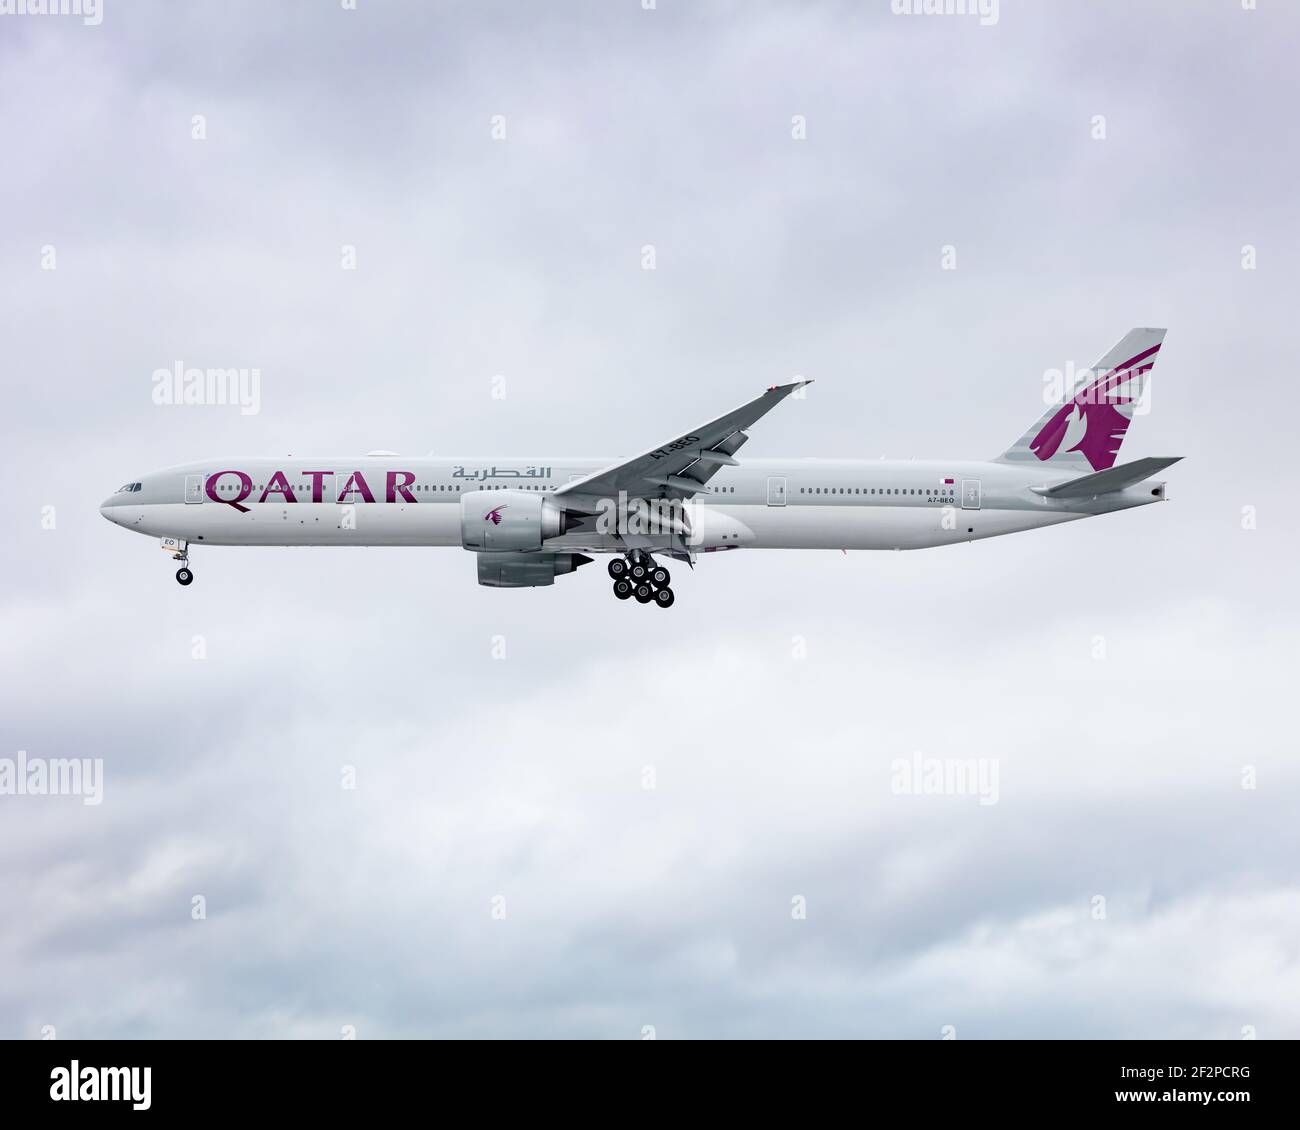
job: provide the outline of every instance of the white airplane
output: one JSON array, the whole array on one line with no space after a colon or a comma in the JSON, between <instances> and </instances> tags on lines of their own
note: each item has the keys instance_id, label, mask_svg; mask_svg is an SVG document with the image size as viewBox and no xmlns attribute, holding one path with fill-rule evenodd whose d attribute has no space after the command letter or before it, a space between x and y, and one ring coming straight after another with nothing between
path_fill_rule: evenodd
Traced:
<instances>
[{"instance_id":1,"label":"white airplane","mask_svg":"<svg viewBox=\"0 0 1300 1130\"><path fill-rule=\"evenodd\" d=\"M752 425L808 380L777 386L735 410L626 461L573 458L402 458L388 451L350 458L223 458L167 468L127 483L103 503L100 513L118 526L154 537L181 563L175 577L184 586L193 582L188 553L195 545L458 546L476 554L479 584L507 588L545 586L592 560L589 554L607 554L615 596L668 607L675 603L669 571L656 557L694 564L699 553L749 548L902 550L979 540L1144 505L1165 499L1165 483L1148 480L1181 458L1144 458L1116 467L1115 459L1163 340L1165 329L1133 329L1073 389L1063 389L1057 402L1005 453L988 462L787 459L737 460Z\"/></svg>"}]
</instances>

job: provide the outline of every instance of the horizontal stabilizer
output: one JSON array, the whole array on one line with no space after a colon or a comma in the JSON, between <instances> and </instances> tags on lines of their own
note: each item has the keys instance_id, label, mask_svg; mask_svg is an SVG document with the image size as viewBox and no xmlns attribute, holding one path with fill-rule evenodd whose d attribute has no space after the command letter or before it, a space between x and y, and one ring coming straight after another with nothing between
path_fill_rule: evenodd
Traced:
<instances>
[{"instance_id":1,"label":"horizontal stabilizer","mask_svg":"<svg viewBox=\"0 0 1300 1130\"><path fill-rule=\"evenodd\" d=\"M1121 490L1134 485L1156 474L1180 460L1183 457L1146 457L1132 462L1083 476L1055 486L1034 488L1037 492L1048 497L1057 498L1089 497Z\"/></svg>"}]
</instances>

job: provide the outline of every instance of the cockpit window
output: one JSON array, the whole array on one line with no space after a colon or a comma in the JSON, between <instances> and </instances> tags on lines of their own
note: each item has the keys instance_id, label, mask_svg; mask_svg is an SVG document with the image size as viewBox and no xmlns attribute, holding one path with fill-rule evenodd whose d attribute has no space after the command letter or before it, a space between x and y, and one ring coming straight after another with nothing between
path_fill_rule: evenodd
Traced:
<instances>
[{"instance_id":1,"label":"cockpit window","mask_svg":"<svg viewBox=\"0 0 1300 1130\"><path fill-rule=\"evenodd\" d=\"M137 492L142 489L142 482L135 482L126 484L119 488L115 493L126 493Z\"/></svg>"}]
</instances>

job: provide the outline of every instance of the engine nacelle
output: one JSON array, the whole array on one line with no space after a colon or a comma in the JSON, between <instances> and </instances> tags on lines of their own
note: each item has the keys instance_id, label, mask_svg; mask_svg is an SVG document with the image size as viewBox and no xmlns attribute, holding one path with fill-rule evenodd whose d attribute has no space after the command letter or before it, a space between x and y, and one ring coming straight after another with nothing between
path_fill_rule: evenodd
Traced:
<instances>
[{"instance_id":1,"label":"engine nacelle","mask_svg":"<svg viewBox=\"0 0 1300 1130\"><path fill-rule=\"evenodd\" d=\"M572 572L580 566L591 562L591 557L578 553L480 552L477 556L478 584L490 587L535 587L553 585L556 576Z\"/></svg>"},{"instance_id":2,"label":"engine nacelle","mask_svg":"<svg viewBox=\"0 0 1300 1130\"><path fill-rule=\"evenodd\" d=\"M566 521L566 515L544 495L516 490L470 492L461 496L461 527L462 547L472 551L502 551L539 550L545 539L558 536L577 521Z\"/></svg>"}]
</instances>

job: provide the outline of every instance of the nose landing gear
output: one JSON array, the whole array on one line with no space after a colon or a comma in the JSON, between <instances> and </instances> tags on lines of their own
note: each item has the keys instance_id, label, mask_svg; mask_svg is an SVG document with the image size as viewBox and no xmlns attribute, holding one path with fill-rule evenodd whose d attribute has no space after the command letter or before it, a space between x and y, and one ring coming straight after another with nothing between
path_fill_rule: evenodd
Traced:
<instances>
[{"instance_id":1,"label":"nose landing gear","mask_svg":"<svg viewBox=\"0 0 1300 1130\"><path fill-rule=\"evenodd\" d=\"M177 582L183 586L190 586L195 576L189 567L188 548L183 541L179 543L181 548L172 554L172 559L181 564L175 575ZM173 548L176 543L166 544L171 539L164 539L164 548Z\"/></svg>"},{"instance_id":2,"label":"nose landing gear","mask_svg":"<svg viewBox=\"0 0 1300 1130\"><path fill-rule=\"evenodd\" d=\"M671 607L676 599L670 586L671 576L667 569L655 563L652 556L638 549L624 558L612 558L606 569L614 582L613 587L614 595L620 600L634 599L641 604L654 604L663 608Z\"/></svg>"}]
</instances>

